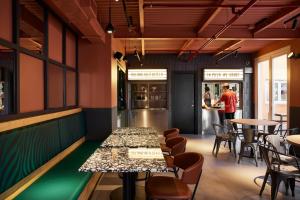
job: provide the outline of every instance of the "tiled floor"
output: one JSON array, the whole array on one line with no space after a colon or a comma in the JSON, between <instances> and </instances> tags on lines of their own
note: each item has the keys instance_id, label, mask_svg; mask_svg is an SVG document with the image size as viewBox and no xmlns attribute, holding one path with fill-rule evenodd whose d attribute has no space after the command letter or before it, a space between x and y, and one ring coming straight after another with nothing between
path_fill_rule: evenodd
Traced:
<instances>
[{"instance_id":1,"label":"tiled floor","mask_svg":"<svg viewBox=\"0 0 300 200\"><path fill-rule=\"evenodd\" d=\"M226 147L222 146L217 159L211 153L214 140L214 135L199 136L201 135L184 135L188 138L187 151L195 151L203 154L205 159L202 175L195 199L200 200L225 200L230 199L235 200L270 199L270 187L269 183L266 187L262 197L259 196L260 187L261 187L266 168L263 162L259 161L259 167L256 167L253 159L243 158L240 164L238 164L232 153L230 153L227 145ZM156 128L159 130L164 130L167 126L167 112L158 111L154 112L150 112L143 110L130 112L129 119L129 124L132 126L151 126ZM108 200L110 192L116 188L121 186L122 182L116 174L107 173L99 183L95 190L91 200ZM293 198L290 193L288 197L283 194L285 190L282 183L277 199L279 200L300 199L300 183L296 182L296 191L295 198ZM145 183L141 181L136 183L141 186ZM172 172L163 175L173 176Z\"/></svg>"}]
</instances>

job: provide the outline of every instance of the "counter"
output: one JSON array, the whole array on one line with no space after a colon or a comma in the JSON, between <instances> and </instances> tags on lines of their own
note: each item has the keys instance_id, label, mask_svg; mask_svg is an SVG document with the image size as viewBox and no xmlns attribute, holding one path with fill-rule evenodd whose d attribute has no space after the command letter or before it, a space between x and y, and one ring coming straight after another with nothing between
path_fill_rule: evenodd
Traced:
<instances>
[{"instance_id":1,"label":"counter","mask_svg":"<svg viewBox=\"0 0 300 200\"><path fill-rule=\"evenodd\" d=\"M217 108L213 108L207 109L203 108L202 111L202 134L214 134L213 128L212 125L214 123L220 124L219 110L221 109ZM242 118L242 110L238 109L235 114L235 118Z\"/></svg>"}]
</instances>

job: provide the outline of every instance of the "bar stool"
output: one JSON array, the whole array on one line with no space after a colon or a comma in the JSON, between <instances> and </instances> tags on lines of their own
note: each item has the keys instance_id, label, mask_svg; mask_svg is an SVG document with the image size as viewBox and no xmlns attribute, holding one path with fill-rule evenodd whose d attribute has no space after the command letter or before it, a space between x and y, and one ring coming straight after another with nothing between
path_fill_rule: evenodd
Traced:
<instances>
[{"instance_id":1,"label":"bar stool","mask_svg":"<svg viewBox=\"0 0 300 200\"><path fill-rule=\"evenodd\" d=\"M163 133L164 137L165 137L169 134L171 134L177 132L179 135L180 130L177 128L170 128L172 129L165 130Z\"/></svg>"}]
</instances>

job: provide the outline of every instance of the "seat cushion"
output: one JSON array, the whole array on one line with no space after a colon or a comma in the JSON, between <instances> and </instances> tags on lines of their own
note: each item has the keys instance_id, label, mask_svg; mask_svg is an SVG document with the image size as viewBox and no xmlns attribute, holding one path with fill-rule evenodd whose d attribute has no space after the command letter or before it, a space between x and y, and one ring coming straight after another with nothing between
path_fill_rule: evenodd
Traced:
<instances>
[{"instance_id":1,"label":"seat cushion","mask_svg":"<svg viewBox=\"0 0 300 200\"><path fill-rule=\"evenodd\" d=\"M152 176L154 177L150 177L146 184L146 191L147 197L149 197L152 199L166 199L170 200L177 199L190 199L192 195L191 191L190 190L187 185L178 179L172 177L158 176Z\"/></svg>"},{"instance_id":2,"label":"seat cushion","mask_svg":"<svg viewBox=\"0 0 300 200\"><path fill-rule=\"evenodd\" d=\"M164 156L164 158L167 164L167 167L171 168L175 167L174 162L174 158L171 156L168 155Z\"/></svg>"},{"instance_id":3,"label":"seat cushion","mask_svg":"<svg viewBox=\"0 0 300 200\"><path fill-rule=\"evenodd\" d=\"M166 144L160 144L160 145L162 152L165 152L170 153L171 152L171 148L167 147Z\"/></svg>"},{"instance_id":4,"label":"seat cushion","mask_svg":"<svg viewBox=\"0 0 300 200\"><path fill-rule=\"evenodd\" d=\"M88 141L83 144L75 150L69 155L56 165L43 175L30 186L14 199L19 200L73 200L77 199L92 175L92 173L86 173L77 171L79 168L85 161L95 150L99 146L100 142L94 142Z\"/></svg>"}]
</instances>

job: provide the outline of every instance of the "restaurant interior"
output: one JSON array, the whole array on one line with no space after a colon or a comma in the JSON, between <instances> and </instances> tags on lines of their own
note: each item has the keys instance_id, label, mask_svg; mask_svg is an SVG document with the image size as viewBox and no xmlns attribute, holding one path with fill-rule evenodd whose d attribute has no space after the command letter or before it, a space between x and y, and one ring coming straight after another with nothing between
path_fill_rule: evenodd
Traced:
<instances>
[{"instance_id":1,"label":"restaurant interior","mask_svg":"<svg viewBox=\"0 0 300 200\"><path fill-rule=\"evenodd\" d=\"M35 200L113 200L117 199L130 200L178 200L277 199L281 200L300 199L300 0L68 0L0 0L0 199Z\"/></svg>"}]
</instances>

